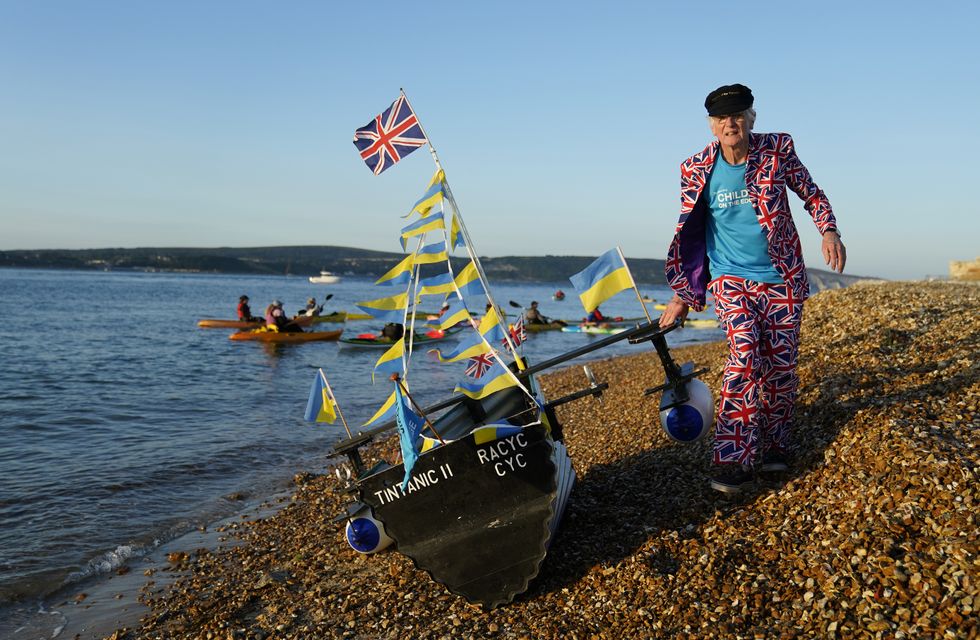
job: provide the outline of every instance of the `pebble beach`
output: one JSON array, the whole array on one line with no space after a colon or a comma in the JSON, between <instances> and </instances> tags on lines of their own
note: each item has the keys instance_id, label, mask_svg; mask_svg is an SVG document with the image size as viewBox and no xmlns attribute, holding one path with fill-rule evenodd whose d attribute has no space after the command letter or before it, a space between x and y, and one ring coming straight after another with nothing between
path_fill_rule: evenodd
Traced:
<instances>
[{"instance_id":1,"label":"pebble beach","mask_svg":"<svg viewBox=\"0 0 980 640\"><path fill-rule=\"evenodd\" d=\"M364 557L349 548L335 519L349 500L332 472L297 475L292 492L264 516L243 517L213 528L214 545L172 553L162 566L131 568L144 578L139 593L119 595L147 606L141 619L105 636L113 638L301 639L320 638L398 639L567 638L976 638L980 606L977 507L980 376L980 286L945 282L859 284L818 294L805 305L792 468L782 478L763 481L734 498L708 488L710 438L693 445L674 444L660 429L656 400L642 391L663 382L663 372L654 351L592 363L597 378L611 386L600 401L589 398L557 408L578 479L561 529L531 588L512 603L487 612L446 591L395 550ZM672 350L675 360L710 368L702 378L716 393L728 347L722 342ZM539 378L548 398L585 387L581 369L574 366ZM394 436L364 450L365 462L399 460ZM81 592L66 607L87 607Z\"/></svg>"}]
</instances>

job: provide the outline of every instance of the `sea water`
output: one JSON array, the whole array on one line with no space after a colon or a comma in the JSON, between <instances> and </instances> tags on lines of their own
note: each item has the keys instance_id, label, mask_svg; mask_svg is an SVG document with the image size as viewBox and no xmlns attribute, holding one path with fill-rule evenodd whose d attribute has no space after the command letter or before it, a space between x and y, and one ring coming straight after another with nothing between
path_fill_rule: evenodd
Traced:
<instances>
[{"instance_id":1,"label":"sea water","mask_svg":"<svg viewBox=\"0 0 980 640\"><path fill-rule=\"evenodd\" d=\"M249 295L254 315L261 315L267 303L279 298L289 314L299 310L310 296L325 304L324 312L355 309L354 302L391 294L364 278L346 277L338 284L316 286L303 277L0 269L0 295L5 319L0 324L0 618L13 607L38 606L45 597L112 572L168 540L237 511L241 497L259 498L282 490L296 471L324 471L330 445L346 435L341 425L306 424L302 416L317 367L324 369L344 414L355 432L392 392L385 375L372 384L371 371L382 350L360 350L329 341L280 346L228 340L231 330L197 328L196 321L206 317L233 319L239 295ZM573 320L586 315L568 283L514 284L494 284L494 297L507 313L520 313L507 303L537 300L544 315ZM448 397L466 364L442 365L422 349L414 357L408 381L422 406ZM530 334L524 352L537 363L601 338L555 331ZM601 307L607 316L643 316L636 295L625 291ZM722 339L721 330L682 330L668 335L671 344ZM346 324L319 323L317 330L344 328L346 335L381 330L380 322L359 321ZM624 341L578 360L653 350ZM665 287L642 287L642 292L662 302L670 296ZM441 299L429 296L422 308L438 309ZM557 287L569 294L562 303L551 299Z\"/></svg>"}]
</instances>

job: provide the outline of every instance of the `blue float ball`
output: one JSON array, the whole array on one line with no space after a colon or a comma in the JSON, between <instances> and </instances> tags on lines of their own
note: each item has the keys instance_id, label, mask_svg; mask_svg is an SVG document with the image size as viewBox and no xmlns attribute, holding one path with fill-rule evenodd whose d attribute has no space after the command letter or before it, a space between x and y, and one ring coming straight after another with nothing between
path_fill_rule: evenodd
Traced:
<instances>
[{"instance_id":1,"label":"blue float ball","mask_svg":"<svg viewBox=\"0 0 980 640\"><path fill-rule=\"evenodd\" d=\"M690 399L683 404L661 411L661 423L668 437L679 442L689 443L699 440L708 434L712 429L714 413L714 405L712 395L706 384L699 380L693 379L688 382L686 389Z\"/></svg>"}]
</instances>

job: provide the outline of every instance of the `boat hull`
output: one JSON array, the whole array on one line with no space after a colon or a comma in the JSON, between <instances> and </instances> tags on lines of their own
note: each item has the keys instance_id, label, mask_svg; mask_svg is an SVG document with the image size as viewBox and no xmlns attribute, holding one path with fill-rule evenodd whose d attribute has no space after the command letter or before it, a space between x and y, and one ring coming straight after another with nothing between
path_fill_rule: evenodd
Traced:
<instances>
[{"instance_id":1,"label":"boat hull","mask_svg":"<svg viewBox=\"0 0 980 640\"><path fill-rule=\"evenodd\" d=\"M217 319L206 318L198 321L197 326L201 328L229 328L242 329L255 328L261 326L264 321L258 320L250 322L246 321Z\"/></svg>"},{"instance_id":2,"label":"boat hull","mask_svg":"<svg viewBox=\"0 0 980 640\"><path fill-rule=\"evenodd\" d=\"M263 331L240 331L229 336L229 339L236 341L256 341L260 342L284 344L300 343L318 341L331 341L339 339L343 330L334 330L336 331L316 332L285 332Z\"/></svg>"},{"instance_id":3,"label":"boat hull","mask_svg":"<svg viewBox=\"0 0 980 640\"><path fill-rule=\"evenodd\" d=\"M574 482L574 472L564 446L555 444L544 424L524 427L519 433L481 444L471 435L452 441L418 457L408 487L403 491L404 465L395 466L358 481L362 501L368 505L402 552L452 592L488 609L508 602L527 589L529 582L538 574Z\"/></svg>"},{"instance_id":4,"label":"boat hull","mask_svg":"<svg viewBox=\"0 0 980 640\"><path fill-rule=\"evenodd\" d=\"M338 276L328 272L321 272L320 276L315 276L309 277L309 282L316 284L334 284L339 282L341 278Z\"/></svg>"},{"instance_id":5,"label":"boat hull","mask_svg":"<svg viewBox=\"0 0 980 640\"><path fill-rule=\"evenodd\" d=\"M386 339L345 338L340 338L340 343L345 346L357 348L372 349L386 349L391 347L395 341ZM419 346L442 342L453 337L453 334L448 333L441 337L433 338L416 336L413 341L413 348L418 348Z\"/></svg>"},{"instance_id":6,"label":"boat hull","mask_svg":"<svg viewBox=\"0 0 980 640\"><path fill-rule=\"evenodd\" d=\"M567 326L562 328L562 332L569 333L582 333L596 335L608 335L620 333L627 331L625 327L602 326L588 325L577 325L575 326Z\"/></svg>"},{"instance_id":7,"label":"boat hull","mask_svg":"<svg viewBox=\"0 0 980 640\"><path fill-rule=\"evenodd\" d=\"M345 322L347 319L347 313L340 311L324 315L311 316L310 324L315 324L329 322Z\"/></svg>"}]
</instances>

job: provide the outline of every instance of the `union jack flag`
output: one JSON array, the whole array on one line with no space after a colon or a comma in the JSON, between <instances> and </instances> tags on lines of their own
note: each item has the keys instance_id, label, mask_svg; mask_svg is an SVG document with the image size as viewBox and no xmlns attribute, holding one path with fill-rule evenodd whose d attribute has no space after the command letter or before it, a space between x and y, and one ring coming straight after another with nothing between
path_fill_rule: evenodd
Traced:
<instances>
[{"instance_id":1,"label":"union jack flag","mask_svg":"<svg viewBox=\"0 0 980 640\"><path fill-rule=\"evenodd\" d=\"M525 327L523 314L521 314L510 329L511 339L515 346L520 346L527 338ZM506 346L506 341L504 341L504 346Z\"/></svg>"},{"instance_id":2,"label":"union jack flag","mask_svg":"<svg viewBox=\"0 0 980 640\"><path fill-rule=\"evenodd\" d=\"M485 373L492 367L494 361L494 357L493 353L486 353L469 358L469 364L465 371L466 375L477 379L482 378Z\"/></svg>"},{"instance_id":3,"label":"union jack flag","mask_svg":"<svg viewBox=\"0 0 980 640\"><path fill-rule=\"evenodd\" d=\"M377 175L396 163L416 149L427 143L417 118L404 95L400 95L391 106L363 127L356 129L353 142L368 167Z\"/></svg>"}]
</instances>

